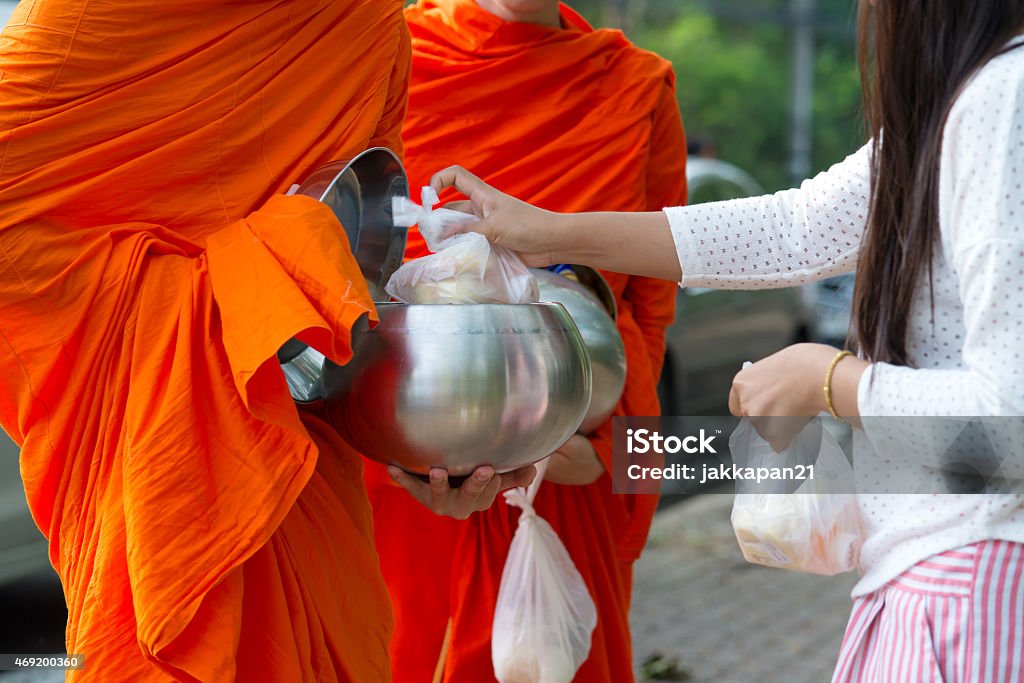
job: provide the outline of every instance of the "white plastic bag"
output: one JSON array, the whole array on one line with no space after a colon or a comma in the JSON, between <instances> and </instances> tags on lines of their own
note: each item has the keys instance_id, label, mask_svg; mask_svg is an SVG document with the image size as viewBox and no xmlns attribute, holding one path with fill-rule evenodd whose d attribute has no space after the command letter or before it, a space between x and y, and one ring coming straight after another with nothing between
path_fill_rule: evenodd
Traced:
<instances>
[{"instance_id":1,"label":"white plastic bag","mask_svg":"<svg viewBox=\"0 0 1024 683\"><path fill-rule=\"evenodd\" d=\"M476 216L447 209L431 209L439 201L436 192L429 185L422 190L422 208L404 196L392 198L393 219L396 226L410 227L417 224L429 249L435 253L409 262L400 267L390 279L385 288L390 295L403 302L412 304L535 303L539 300L539 286L534 276L513 251L491 244L482 234L468 233L447 237L443 236L450 227L478 221Z\"/></svg>"},{"instance_id":2,"label":"white plastic bag","mask_svg":"<svg viewBox=\"0 0 1024 683\"><path fill-rule=\"evenodd\" d=\"M590 652L592 634L597 622L596 608L587 587L564 546L551 526L536 514L532 504L543 474L543 462L530 489L512 489L504 494L508 503L523 510L510 548L501 579L492 632L492 661L496 677L500 683L570 683Z\"/></svg>"},{"instance_id":3,"label":"white plastic bag","mask_svg":"<svg viewBox=\"0 0 1024 683\"><path fill-rule=\"evenodd\" d=\"M730 438L730 450L736 458L744 458L750 467L780 467L793 462L799 455L790 451L805 448L804 460L814 464L814 479L805 480L793 493L737 493L731 517L734 530L745 559L751 563L818 574L832 575L853 570L857 567L862 539L859 510L856 495L852 492L853 472L844 452L831 433L816 420L811 422L787 450L779 454L758 434L748 420L743 419Z\"/></svg>"}]
</instances>

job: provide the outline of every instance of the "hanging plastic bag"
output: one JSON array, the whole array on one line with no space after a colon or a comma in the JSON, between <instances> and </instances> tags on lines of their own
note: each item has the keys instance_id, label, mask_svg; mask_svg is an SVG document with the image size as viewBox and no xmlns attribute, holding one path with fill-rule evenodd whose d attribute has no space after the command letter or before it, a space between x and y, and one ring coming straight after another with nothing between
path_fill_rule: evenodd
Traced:
<instances>
[{"instance_id":1,"label":"hanging plastic bag","mask_svg":"<svg viewBox=\"0 0 1024 683\"><path fill-rule=\"evenodd\" d=\"M590 652L592 634L597 622L596 608L585 583L564 546L551 526L536 514L532 504L545 469L545 462L539 465L537 478L529 489L517 488L504 493L508 503L522 509L516 532L511 544L501 579L492 632L492 661L496 677L500 683L570 683Z\"/></svg>"},{"instance_id":2,"label":"hanging plastic bag","mask_svg":"<svg viewBox=\"0 0 1024 683\"><path fill-rule=\"evenodd\" d=\"M410 227L416 224L433 254L408 262L399 268L390 279L385 288L389 294L400 301L411 304L532 303L539 301L539 286L534 276L515 252L492 244L480 233L468 233L445 237L446 232L453 226L475 222L479 219L473 215L442 208L433 211L439 197L429 185L422 190L422 207L405 197L392 198L393 219L396 226Z\"/></svg>"},{"instance_id":3,"label":"hanging plastic bag","mask_svg":"<svg viewBox=\"0 0 1024 683\"><path fill-rule=\"evenodd\" d=\"M844 452L830 432L821 425L820 419L813 420L783 453L776 453L747 420L743 419L730 438L729 446L735 460L746 460L745 465L754 468L775 468L802 462L814 464L813 479L806 479L792 493L737 493L732 510L732 525L745 559L751 563L824 575L832 575L853 570L857 567L863 537L856 495L852 492L853 472Z\"/></svg>"}]
</instances>

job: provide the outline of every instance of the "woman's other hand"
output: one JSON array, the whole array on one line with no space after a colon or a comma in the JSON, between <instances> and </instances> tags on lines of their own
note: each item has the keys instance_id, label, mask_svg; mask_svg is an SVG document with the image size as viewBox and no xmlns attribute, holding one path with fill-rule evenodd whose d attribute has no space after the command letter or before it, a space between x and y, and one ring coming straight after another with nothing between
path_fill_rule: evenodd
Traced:
<instances>
[{"instance_id":1,"label":"woman's other hand","mask_svg":"<svg viewBox=\"0 0 1024 683\"><path fill-rule=\"evenodd\" d=\"M762 360L743 368L734 378L729 398L729 408L733 415L749 418L759 434L769 442L776 451L781 452L802 429L806 421L774 418L811 418L829 410L824 391L826 373L840 350L823 344L803 343L788 347ZM831 383L833 405L838 414L848 420L857 418L857 388L860 378L868 363L856 357L845 357L836 364Z\"/></svg>"}]
</instances>

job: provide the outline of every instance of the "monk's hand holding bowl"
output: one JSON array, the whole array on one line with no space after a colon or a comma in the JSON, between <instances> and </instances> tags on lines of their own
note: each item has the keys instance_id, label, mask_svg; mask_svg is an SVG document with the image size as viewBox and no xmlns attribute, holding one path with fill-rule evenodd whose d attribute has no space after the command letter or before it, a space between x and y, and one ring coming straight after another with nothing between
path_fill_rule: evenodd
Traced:
<instances>
[{"instance_id":1,"label":"monk's hand holding bowl","mask_svg":"<svg viewBox=\"0 0 1024 683\"><path fill-rule=\"evenodd\" d=\"M583 486L595 482L605 471L604 467L589 439L584 436L576 434L551 455L543 479L558 484Z\"/></svg>"},{"instance_id":2,"label":"monk's hand holding bowl","mask_svg":"<svg viewBox=\"0 0 1024 683\"><path fill-rule=\"evenodd\" d=\"M390 477L409 492L414 498L437 514L464 520L474 512L490 508L499 493L510 488L529 486L536 474L536 468L531 465L505 473L498 473L490 466L479 467L456 489L449 484L448 472L441 468L430 469L429 484L391 464L387 469Z\"/></svg>"}]
</instances>

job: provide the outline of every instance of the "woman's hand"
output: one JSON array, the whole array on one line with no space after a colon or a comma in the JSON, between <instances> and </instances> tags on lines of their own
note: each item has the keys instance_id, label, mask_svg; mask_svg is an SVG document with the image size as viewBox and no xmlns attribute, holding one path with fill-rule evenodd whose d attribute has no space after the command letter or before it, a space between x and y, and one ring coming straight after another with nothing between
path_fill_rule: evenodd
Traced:
<instances>
[{"instance_id":1,"label":"woman's hand","mask_svg":"<svg viewBox=\"0 0 1024 683\"><path fill-rule=\"evenodd\" d=\"M589 439L578 434L573 436L562 446L550 456L544 477L546 481L566 485L587 485L596 481L604 472L604 467Z\"/></svg>"},{"instance_id":2,"label":"woman's hand","mask_svg":"<svg viewBox=\"0 0 1024 683\"><path fill-rule=\"evenodd\" d=\"M453 186L470 200L449 203L446 207L475 215L481 218L479 222L458 227L451 233L466 232L479 232L493 243L517 252L528 267L543 267L559 262L554 253L559 252L560 219L563 215L540 209L501 192L487 184L468 171L458 166L453 166L436 173L431 180L431 185L436 192ZM515 230L506 230L507 226L514 226Z\"/></svg>"},{"instance_id":3,"label":"woman's hand","mask_svg":"<svg viewBox=\"0 0 1024 683\"><path fill-rule=\"evenodd\" d=\"M805 343L790 346L762 360L743 368L734 378L729 398L729 407L733 415L748 417L779 416L814 416L827 409L824 402L823 383L827 368L839 350L826 345Z\"/></svg>"},{"instance_id":4,"label":"woman's hand","mask_svg":"<svg viewBox=\"0 0 1024 683\"><path fill-rule=\"evenodd\" d=\"M388 465L387 470L390 477L409 492L414 498L437 514L462 520L466 519L474 512L490 508L499 492L515 487L529 486L536 474L536 469L532 465L499 475L491 466L478 467L458 488L452 488L449 484L447 471L441 468L430 469L429 484L395 466Z\"/></svg>"},{"instance_id":5,"label":"woman's hand","mask_svg":"<svg viewBox=\"0 0 1024 683\"><path fill-rule=\"evenodd\" d=\"M768 441L777 452L783 451L806 424L806 420L792 419L771 419L786 417L809 419L828 410L824 394L825 377L829 367L840 350L827 345L804 343L788 347L741 370L734 378L729 398L729 407L733 415L751 418L753 425L760 435ZM846 419L857 418L856 398L858 381L868 363L856 357L846 357L837 364L831 383L834 408Z\"/></svg>"}]
</instances>

